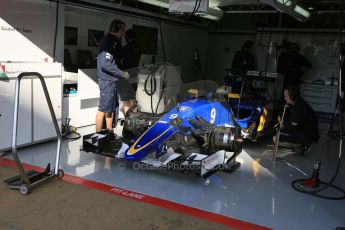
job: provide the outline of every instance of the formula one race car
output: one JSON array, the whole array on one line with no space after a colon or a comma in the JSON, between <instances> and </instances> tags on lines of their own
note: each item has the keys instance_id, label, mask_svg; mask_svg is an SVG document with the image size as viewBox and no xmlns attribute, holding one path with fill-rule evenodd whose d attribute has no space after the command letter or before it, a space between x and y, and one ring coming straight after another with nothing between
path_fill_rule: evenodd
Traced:
<instances>
[{"instance_id":1,"label":"formula one race car","mask_svg":"<svg viewBox=\"0 0 345 230\"><path fill-rule=\"evenodd\" d=\"M87 135L83 137L83 150L89 151L103 155L141 163L150 165L154 167L170 169L182 171L194 171L201 176L206 177L219 170L227 172L232 172L240 166L240 163L236 162L236 157L241 153L242 147L243 137L248 138L254 136L258 136L265 126L265 119L267 111L266 106L258 107L251 107L248 105L241 105L242 112L238 113L238 117L234 117L233 107L222 97L208 99L204 98L198 98L189 100L179 103L168 112L163 115L155 115L138 112L131 112L127 113L123 128L123 137L120 138L113 134L106 131ZM249 111L247 118L243 116ZM229 95L226 91L222 96Z\"/></svg>"},{"instance_id":2,"label":"formula one race car","mask_svg":"<svg viewBox=\"0 0 345 230\"><path fill-rule=\"evenodd\" d=\"M176 116L176 118L180 118L182 113L184 119L187 119L189 123L193 123L190 117L192 113L217 127L223 126L230 127L234 127L237 125L241 131L241 136L242 138L256 141L261 137L271 133L272 128L274 124L273 118L277 113L277 102L273 101L268 102L252 103L245 102L243 103L238 103L237 93L231 93L231 87L223 86L218 88L216 94L209 97L203 97L203 99L196 99L184 101L176 106L176 108L170 111L165 116L146 113L136 112L137 113L128 112L125 120L123 136L129 138L129 139L134 138L145 131L155 123L161 119L168 120L164 117ZM194 139L193 143L195 143L197 138L192 135L182 135L183 133L179 132L178 138L183 144L190 145L190 141ZM183 111L188 109L189 113L185 115ZM234 96L237 100L235 102L231 101ZM184 121L184 126L186 125L186 121Z\"/></svg>"},{"instance_id":3,"label":"formula one race car","mask_svg":"<svg viewBox=\"0 0 345 230\"><path fill-rule=\"evenodd\" d=\"M231 87L231 93L229 94L228 101L234 112L234 117L240 125L242 129L242 134L244 138L256 141L263 136L268 136L274 134L274 125L276 125L276 121L274 118L278 117L279 110L283 109L281 105L280 99L282 84L281 76L276 73L260 71L249 71L245 74L234 74L232 73L226 76L224 80L224 84Z\"/></svg>"},{"instance_id":4,"label":"formula one race car","mask_svg":"<svg viewBox=\"0 0 345 230\"><path fill-rule=\"evenodd\" d=\"M87 135L83 137L83 149L103 155L119 158L129 161L139 162L157 167L183 171L194 171L201 176L206 177L219 170L227 172L232 172L240 166L240 163L236 162L236 157L241 153L242 145L241 128L232 117L231 109L226 102L214 100L212 101L204 99L194 99L180 103L174 108L160 118L146 115L142 113L132 113L126 118L123 129L124 138L119 138L115 135L106 131Z\"/></svg>"}]
</instances>

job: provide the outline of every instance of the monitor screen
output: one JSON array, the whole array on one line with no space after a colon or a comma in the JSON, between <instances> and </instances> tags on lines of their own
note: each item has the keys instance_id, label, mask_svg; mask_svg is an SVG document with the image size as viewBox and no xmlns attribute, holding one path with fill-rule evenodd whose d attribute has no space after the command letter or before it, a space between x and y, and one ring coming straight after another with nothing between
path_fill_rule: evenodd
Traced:
<instances>
[{"instance_id":1,"label":"monitor screen","mask_svg":"<svg viewBox=\"0 0 345 230\"><path fill-rule=\"evenodd\" d=\"M77 45L78 35L78 29L74 27L67 27L66 25L64 32L64 44L67 45Z\"/></svg>"},{"instance_id":2,"label":"monitor screen","mask_svg":"<svg viewBox=\"0 0 345 230\"><path fill-rule=\"evenodd\" d=\"M101 40L101 39L104 35L104 31L96 30L89 29L88 32L88 46L95 47L97 46L95 39Z\"/></svg>"}]
</instances>

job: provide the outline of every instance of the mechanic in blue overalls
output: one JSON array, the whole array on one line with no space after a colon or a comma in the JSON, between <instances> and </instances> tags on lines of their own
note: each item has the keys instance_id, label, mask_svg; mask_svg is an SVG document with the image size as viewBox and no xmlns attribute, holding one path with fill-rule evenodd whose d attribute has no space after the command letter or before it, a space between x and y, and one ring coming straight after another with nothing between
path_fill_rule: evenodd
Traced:
<instances>
[{"instance_id":1,"label":"mechanic in blue overalls","mask_svg":"<svg viewBox=\"0 0 345 230\"><path fill-rule=\"evenodd\" d=\"M121 40L124 35L126 27L125 22L118 20L113 20L111 23L108 34L106 34L101 43L97 57L97 73L100 92L99 106L98 111L96 117L96 132L101 131L104 117L105 115L106 122L106 126L108 130L113 130L113 117L115 112L118 105L117 93L116 86L116 82L121 78L128 79L129 77L128 72L121 71L116 63L120 63L121 55L121 48L122 50Z\"/></svg>"}]
</instances>

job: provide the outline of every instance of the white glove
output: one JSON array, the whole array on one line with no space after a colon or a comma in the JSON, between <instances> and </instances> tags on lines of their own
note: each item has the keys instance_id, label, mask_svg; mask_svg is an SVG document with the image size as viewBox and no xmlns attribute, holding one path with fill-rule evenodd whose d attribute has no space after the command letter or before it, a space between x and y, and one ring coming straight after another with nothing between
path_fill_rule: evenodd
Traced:
<instances>
[{"instance_id":1,"label":"white glove","mask_svg":"<svg viewBox=\"0 0 345 230\"><path fill-rule=\"evenodd\" d=\"M122 77L127 80L128 78L129 80L130 76L128 72L123 72Z\"/></svg>"}]
</instances>

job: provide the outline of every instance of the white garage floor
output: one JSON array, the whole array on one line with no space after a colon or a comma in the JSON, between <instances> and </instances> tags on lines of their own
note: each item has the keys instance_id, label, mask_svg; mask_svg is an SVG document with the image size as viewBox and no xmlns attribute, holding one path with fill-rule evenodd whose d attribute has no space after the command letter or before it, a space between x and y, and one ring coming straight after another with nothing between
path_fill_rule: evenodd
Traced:
<instances>
[{"instance_id":1,"label":"white garage floor","mask_svg":"<svg viewBox=\"0 0 345 230\"><path fill-rule=\"evenodd\" d=\"M335 172L338 159L338 140L330 140L326 138L326 124L322 136L317 144L313 146L306 157L297 157L290 155L285 157L286 162L280 161L272 161L269 143L245 143L243 149L237 160L242 163L240 168L232 174L218 172L210 177L208 182L194 175L168 171L157 171L139 170L136 165L126 162L80 151L82 144L82 139L71 141L64 141L62 145L60 166L67 174L104 184L109 185L114 193L131 196L135 193L139 202L143 195L151 198L150 203L158 205L165 208L177 210L176 205L182 204L185 209L192 207L193 212L205 212L199 216L207 218L209 212L217 215L223 222L228 221L227 225L242 229L260 229L260 226L275 229L334 229L338 227L345 227L345 200L327 200L294 191L290 184L293 180L309 178L313 170L313 161L318 160L322 162L320 174L321 181L329 181ZM54 163L56 148L56 142L49 142L19 150L20 160L28 164L45 168L48 162ZM345 174L344 159L342 159L342 166L333 184L345 189ZM323 195L339 196L343 195L330 188L323 191ZM83 135L94 132L94 126L77 129ZM5 157L11 158L11 153ZM217 222L217 218L212 219Z\"/></svg>"}]
</instances>

